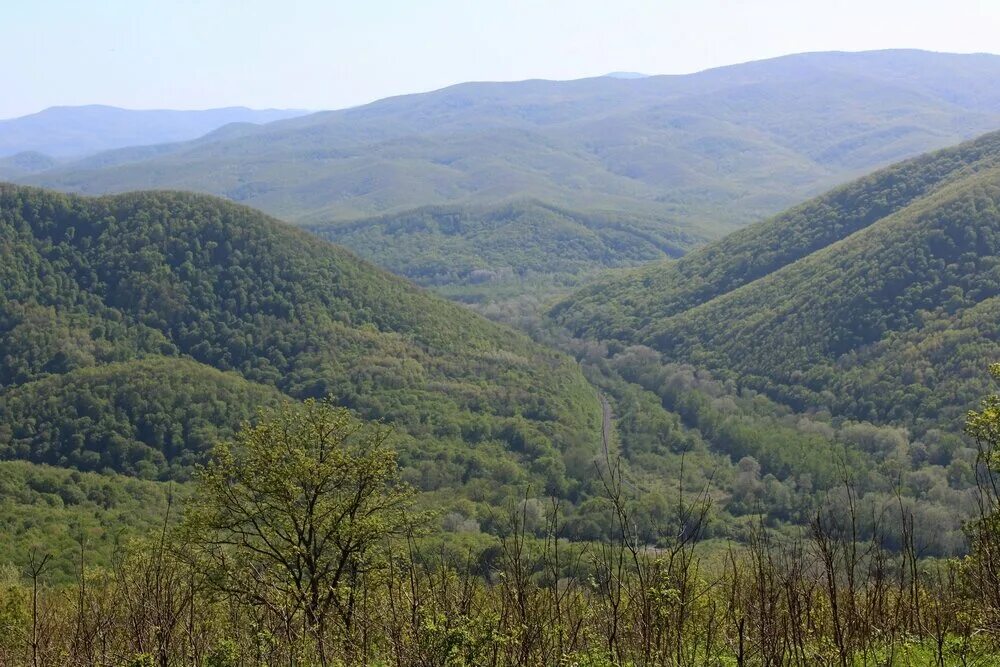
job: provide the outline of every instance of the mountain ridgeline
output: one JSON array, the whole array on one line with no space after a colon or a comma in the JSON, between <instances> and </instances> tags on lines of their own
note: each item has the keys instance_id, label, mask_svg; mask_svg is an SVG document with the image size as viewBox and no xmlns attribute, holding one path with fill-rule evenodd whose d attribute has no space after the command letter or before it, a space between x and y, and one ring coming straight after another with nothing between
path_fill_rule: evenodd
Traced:
<instances>
[{"instance_id":1,"label":"mountain ridgeline","mask_svg":"<svg viewBox=\"0 0 1000 667\"><path fill-rule=\"evenodd\" d=\"M0 350L0 455L87 470L113 470L154 478L184 478L207 449L253 415L255 408L288 399L331 396L363 417L393 425L409 480L427 491L459 484L495 489L505 484L531 483L559 494L571 493L588 473L600 433L600 410L592 390L571 360L369 265L338 248L245 207L202 195L157 192L88 199L3 184L0 188Z\"/></svg>"},{"instance_id":2,"label":"mountain ridgeline","mask_svg":"<svg viewBox=\"0 0 1000 667\"><path fill-rule=\"evenodd\" d=\"M465 84L334 112L128 112L102 107L54 110L0 124L0 664L12 665L592 665L993 665L1000 650L1000 399L1000 228L1000 56L889 51L803 54L675 77L621 72L579 81ZM277 122L214 124L233 115L276 114Z\"/></svg>"},{"instance_id":3,"label":"mountain ridgeline","mask_svg":"<svg viewBox=\"0 0 1000 667\"><path fill-rule=\"evenodd\" d=\"M125 147L192 140L231 123L266 123L302 115L305 111L272 109L258 110L236 107L191 111L167 110L132 110L102 105L52 107L30 115L0 121L0 157L38 153L55 158L70 159ZM39 170L35 168L25 170L31 172Z\"/></svg>"},{"instance_id":4,"label":"mountain ridgeline","mask_svg":"<svg viewBox=\"0 0 1000 667\"><path fill-rule=\"evenodd\" d=\"M25 183L88 195L156 188L192 190L224 196L296 223L319 225L328 236L369 258L427 284L442 280L441 261L471 270L456 273L455 284L467 284L471 271L532 273L539 261L527 248L566 236L570 255L547 271L563 282L584 267L592 271L657 257L664 245L686 249L761 219L874 168L967 139L1000 126L1000 57L904 51L803 54L675 76L461 84L433 92L389 98L351 109L318 113L262 125L229 125L192 141L120 149L10 177ZM471 225L417 232L410 227L452 216L481 220L490 230ZM491 230L507 210L510 235L524 231L525 220L534 220L522 246ZM524 202L542 205L523 215ZM385 250L384 238L400 250Z\"/></svg>"},{"instance_id":5,"label":"mountain ridgeline","mask_svg":"<svg viewBox=\"0 0 1000 667\"><path fill-rule=\"evenodd\" d=\"M556 306L549 315L579 336L648 345L661 352L666 360L689 362L768 393L799 410L823 408L857 419L900 422L923 430L937 424L956 424L982 391L982 364L1000 355L1000 262L1000 132L961 145L894 165L690 253L678 261L647 266L591 285Z\"/></svg>"}]
</instances>

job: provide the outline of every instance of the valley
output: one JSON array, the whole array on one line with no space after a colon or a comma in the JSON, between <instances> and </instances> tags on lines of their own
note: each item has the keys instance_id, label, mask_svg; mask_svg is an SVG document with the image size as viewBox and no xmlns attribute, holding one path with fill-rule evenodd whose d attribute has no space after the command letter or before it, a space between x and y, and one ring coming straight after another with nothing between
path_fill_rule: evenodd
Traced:
<instances>
[{"instance_id":1,"label":"valley","mask_svg":"<svg viewBox=\"0 0 1000 667\"><path fill-rule=\"evenodd\" d=\"M490 516L522 484L565 500L569 533L582 540L607 539L603 528L586 520L601 503L600 461L620 452L630 488L644 499L638 511L652 543L668 535L664 505L675 483L710 494L716 506L711 534L726 537L761 504L771 524L789 529L807 522L812 504L842 485L845 470L867 471L853 482L867 503L889 502L896 493L920 520L921 550L945 556L962 551L961 524L974 510L976 450L960 438L961 417L988 389L980 367L997 339L968 333L989 326L992 215L989 182L996 172L997 135L989 136L898 164L673 260L650 264L585 288L547 312L493 313L532 334L536 342L420 290L296 229L217 199L193 195L143 193L92 199L11 186L4 192L13 253L5 304L5 370L0 417L8 434L7 456L86 470L109 470L155 480L186 480L215 439L232 434L256 406L276 406L281 400L331 396L358 416L393 425L404 476L435 505L447 493L460 520L489 531ZM713 357L706 342L686 342L683 331L727 332L717 340L747 348ZM866 292L854 297L848 281L810 315L820 282L834 285L863 274ZM875 261L892 255L921 259L920 282L908 289L902 261ZM781 312L783 307L828 332L834 345ZM871 267L885 266L894 283L879 282ZM40 279L42 275L64 275L57 290ZM41 326L52 333L45 342L27 334ZM881 368L898 368L905 358L909 367L874 378ZM871 331L869 321L886 322L886 329ZM759 329L738 320L753 316ZM725 366L730 357L749 365ZM915 354L931 355L919 366Z\"/></svg>"}]
</instances>

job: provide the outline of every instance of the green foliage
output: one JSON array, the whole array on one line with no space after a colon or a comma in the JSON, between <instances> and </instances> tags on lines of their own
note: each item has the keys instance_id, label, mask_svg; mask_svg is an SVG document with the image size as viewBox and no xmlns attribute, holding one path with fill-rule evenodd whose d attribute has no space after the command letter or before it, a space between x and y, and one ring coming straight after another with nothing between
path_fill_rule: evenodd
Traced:
<instances>
[{"instance_id":1,"label":"green foliage","mask_svg":"<svg viewBox=\"0 0 1000 667\"><path fill-rule=\"evenodd\" d=\"M231 435L256 405L272 403L282 395L300 398L329 396L364 418L385 421L397 428L402 462L412 470L432 461L438 477L432 486L460 486L476 480L500 494L491 469L511 465L516 474L504 484L529 482L577 493L581 483L529 465L538 458L554 460L596 452L600 417L593 393L572 360L368 265L344 251L245 208L202 196L168 193L143 193L100 199L69 197L32 189L0 185L0 239L6 257L0 268L0 453L89 470L113 469L151 477L181 477L215 439Z\"/></svg>"},{"instance_id":2,"label":"green foliage","mask_svg":"<svg viewBox=\"0 0 1000 667\"><path fill-rule=\"evenodd\" d=\"M304 621L309 631L316 634L321 656L330 618L338 617L349 626L356 611L356 595L363 581L382 562L387 539L413 528L420 519L410 512L414 491L401 483L394 451L385 447L388 430L358 422L344 409L309 400L301 406L285 404L239 432L233 443L222 443L214 449L212 459L198 475L198 486L185 516L184 537L208 572L208 580L224 593L281 613L291 623Z\"/></svg>"},{"instance_id":3,"label":"green foliage","mask_svg":"<svg viewBox=\"0 0 1000 667\"><path fill-rule=\"evenodd\" d=\"M553 312L579 334L607 339L649 325L650 321L666 319L707 303L843 239L912 204L945 185L1000 163L1000 134L991 134L959 147L928 154L882 170L820 196L771 219L733 233L674 262L651 265L581 290L573 299L557 307ZM621 301L611 301L614 296L622 297Z\"/></svg>"},{"instance_id":4,"label":"green foliage","mask_svg":"<svg viewBox=\"0 0 1000 667\"><path fill-rule=\"evenodd\" d=\"M342 223L307 226L315 234L353 250L366 259L422 285L433 287L449 286L449 295L460 286L471 292L474 285L495 291L507 282L521 285L545 277L557 284L577 279L599 268L633 265L645 261L678 256L704 238L676 227L668 226L658 217L604 212L575 212L531 201L487 207L427 207L392 215Z\"/></svg>"},{"instance_id":5,"label":"green foliage","mask_svg":"<svg viewBox=\"0 0 1000 667\"><path fill-rule=\"evenodd\" d=\"M675 504L676 490L670 487L680 481L688 493L706 491L716 500L706 536L746 539L749 521L763 520L767 526L781 530L809 523L818 506L827 505L846 513L848 499L841 494L845 479L851 481L865 510L857 528L867 536L881 523L894 523L890 509L903 504L916 520L914 538L925 555L953 555L965 549L962 525L974 512L976 452L968 443L954 435L934 429L916 438L904 428L838 419L822 414L799 414L751 390L741 390L689 365L663 364L651 348L629 348L588 369L588 376L612 397L622 451L631 477L643 489L633 517L644 537L652 543L675 533L667 509ZM583 532L578 535L587 539L607 539L601 532ZM585 525L591 505L572 521Z\"/></svg>"},{"instance_id":6,"label":"green foliage","mask_svg":"<svg viewBox=\"0 0 1000 667\"><path fill-rule=\"evenodd\" d=\"M976 478L979 491L977 502L979 513L975 520L968 523L965 527L970 546L969 554L964 564L964 573L972 590L974 590L992 605L1000 604L1000 578L997 573L1000 562L997 555L1000 548L1000 396L994 393L986 396L981 402L980 409L968 412L965 432L974 439L977 445ZM1000 362L990 365L990 374L995 381L1000 381Z\"/></svg>"},{"instance_id":7,"label":"green foliage","mask_svg":"<svg viewBox=\"0 0 1000 667\"><path fill-rule=\"evenodd\" d=\"M73 580L79 574L82 540L84 567L109 567L115 547L129 538L157 531L163 525L170 497L177 501L188 495L187 486L153 482L113 474L99 475L17 461L0 462L0 533L4 538L0 543L0 574L4 565L22 567L31 548L53 556L47 570L46 581L61 583Z\"/></svg>"},{"instance_id":8,"label":"green foliage","mask_svg":"<svg viewBox=\"0 0 1000 667\"><path fill-rule=\"evenodd\" d=\"M975 370L983 358L997 357L996 297L1000 295L1000 224L997 212L1000 201L1000 134L990 134L967 144L897 165L827 194L764 223L747 228L669 264L640 269L584 289L552 310L551 316L580 336L646 343L670 360L688 362L739 380L740 385L764 391L797 410L825 409L857 419L908 424L920 432L953 422L983 388Z\"/></svg>"},{"instance_id":9,"label":"green foliage","mask_svg":"<svg viewBox=\"0 0 1000 667\"><path fill-rule=\"evenodd\" d=\"M145 477L185 479L191 466L218 440L232 437L236 426L252 417L256 406L277 403L281 394L271 387L251 383L234 373L225 373L185 358L150 358L75 369L66 373L49 375L8 389L0 395L0 414L8 426L9 441L0 445L0 457L20 458L84 470L115 470Z\"/></svg>"},{"instance_id":10,"label":"green foliage","mask_svg":"<svg viewBox=\"0 0 1000 667\"><path fill-rule=\"evenodd\" d=\"M813 511L809 530L780 533L748 521L745 544L700 545L711 488L686 499L679 484L674 528L653 546L642 530L645 498L623 492L632 482L612 463L603 500L610 531L595 548L568 542L558 501L541 510L533 497L508 506L495 537L458 545L436 536L414 539L413 492L403 484L383 427L363 423L329 403L282 404L219 446L185 505L182 531L146 526L144 539L127 540L110 565L91 561L91 543L80 546L79 574L70 585L53 586L47 558L32 558L34 575L0 567L0 660L13 665L55 662L55 657L144 665L193 661L210 665L261 664L531 665L870 664L995 664L1000 637L995 621L1000 604L996 573L998 535L995 456L1000 438L1000 397L990 396L968 417L967 430L980 446L980 520L969 526L970 556L944 561L919 559L924 518L897 495L891 511L865 503L865 475L843 480L841 499L831 490ZM750 430L768 426L772 437L790 425L775 418L776 408L760 396L726 394L727 387L688 367L654 367L649 350L631 349L606 360L596 383L613 395L631 434L648 433L629 404L656 411L638 385L656 385L665 405L677 405L682 423L694 419L706 432L724 430L725 414L747 416ZM851 462L858 470L878 464L888 445L902 446L892 434L846 423L826 426L871 456ZM17 463L0 464L33 486L69 479L85 490L101 477ZM696 457L705 453L697 436L679 437L684 425L655 417L673 433L666 442ZM742 458L738 466L741 476L760 473L755 461ZM800 457L771 465L815 466ZM128 479L136 488L162 485ZM616 374L635 376L636 384L624 383ZM1000 363L990 371L1000 381Z\"/></svg>"}]
</instances>

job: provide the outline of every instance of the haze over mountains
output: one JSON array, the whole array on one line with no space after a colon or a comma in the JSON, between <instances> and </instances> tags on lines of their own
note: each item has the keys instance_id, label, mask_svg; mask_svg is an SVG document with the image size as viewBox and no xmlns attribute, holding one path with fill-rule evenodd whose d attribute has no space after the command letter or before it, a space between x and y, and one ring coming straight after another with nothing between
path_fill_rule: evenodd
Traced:
<instances>
[{"instance_id":1,"label":"haze over mountains","mask_svg":"<svg viewBox=\"0 0 1000 667\"><path fill-rule=\"evenodd\" d=\"M259 110L237 107L192 111L160 110L131 110L102 105L52 107L34 114L0 121L0 158L23 153L39 153L48 157L62 159L80 157L102 151L130 146L166 143L194 139L230 123L248 123L261 124L305 114L303 110L273 109ZM27 171L38 171L42 167L36 166Z\"/></svg>"},{"instance_id":2,"label":"haze over mountains","mask_svg":"<svg viewBox=\"0 0 1000 667\"><path fill-rule=\"evenodd\" d=\"M352 109L319 113L260 126L231 126L189 142L108 152L17 179L24 182L89 194L148 188L186 189L222 195L295 222L323 225L322 234L381 262L372 250L387 224L406 231L409 257L387 268L415 277L452 258L441 247L459 245L466 270L453 280L469 283L484 272L522 274L532 267L515 253L480 252L472 230L450 234L437 227L411 232L406 221L427 216L427 206L443 206L461 216L480 215L496 220L531 201L580 215L614 218L614 242L598 239L587 226L562 227L567 245L606 246L573 271L625 265L691 248L879 166L1000 127L1000 57L907 51L803 54L677 76L463 84L428 93L390 98ZM647 223L652 218L670 243L650 242ZM544 239L528 232L523 245L544 244Z\"/></svg>"},{"instance_id":3,"label":"haze over mountains","mask_svg":"<svg viewBox=\"0 0 1000 667\"><path fill-rule=\"evenodd\" d=\"M78 100L133 103L161 110L58 106L0 123L0 667L247 667L254 665L441 667L1000 666L1000 51L996 52L1000 7L980 0L810 3L750 2L400 3L262 2L13 3L0 23L7 114ZM792 53L796 48L877 48L904 44L963 53L905 49Z\"/></svg>"},{"instance_id":4,"label":"haze over mountains","mask_svg":"<svg viewBox=\"0 0 1000 667\"><path fill-rule=\"evenodd\" d=\"M366 428L381 435L394 487L414 497L407 506L406 552L389 553L378 576L419 597L393 570L403 554L497 591L519 577L496 576L508 561L559 595L580 581L581 609L589 609L619 572L662 553L681 562L702 552L736 574L756 539L780 541L819 558L807 569L823 574L822 524L840 543L849 582L858 570L850 549L866 543L874 564L966 557L982 481L982 446L962 433L965 415L990 388L984 366L1000 357L1000 92L992 87L999 58L918 53L811 54L694 75L472 85L263 125L227 124L192 142L122 147L65 164L38 151L0 158L0 172L23 180L93 179L112 191L149 183L208 190L251 173L275 179L238 192L252 201L301 205L294 225L221 197L185 191L146 190L93 196L0 182L0 568L41 546L55 553L47 576L70 583L89 567L94 573L121 568L121 544L160 544L173 539L172 516L185 516L206 496L204 471L229 460L229 473L206 473L227 496L246 483L253 518L308 507L286 473L258 481L277 465L298 464L313 441L326 482L352 468L339 457ZM993 131L868 172L775 215L743 224L798 190L984 126ZM551 543L574 562L532 561L532 550ZM676 585L668 567L633 590ZM386 204L389 210L353 219L316 220ZM309 540L293 519L278 538ZM338 478L322 494L356 497ZM351 471L366 488L374 464ZM64 596L66 609L82 607L83 593ZM725 609L752 587L717 598ZM804 601L827 589L811 578ZM265 411L283 405L289 412L279 423ZM300 438L299 424L321 425Z\"/></svg>"}]
</instances>

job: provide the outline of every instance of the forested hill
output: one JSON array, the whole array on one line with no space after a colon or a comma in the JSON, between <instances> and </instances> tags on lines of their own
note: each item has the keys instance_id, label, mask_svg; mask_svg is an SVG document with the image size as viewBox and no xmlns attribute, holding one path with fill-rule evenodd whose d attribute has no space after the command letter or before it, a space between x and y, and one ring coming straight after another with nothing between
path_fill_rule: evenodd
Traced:
<instances>
[{"instance_id":1,"label":"forested hill","mask_svg":"<svg viewBox=\"0 0 1000 667\"><path fill-rule=\"evenodd\" d=\"M338 248L245 207L202 195L154 192L89 199L0 184L0 398L0 455L90 470L112 469L149 477L183 477L208 446L253 414L253 408L289 397L330 396L365 417L394 425L408 477L423 488L434 489L458 482L495 488L506 483L531 483L567 494L597 448L601 413L593 392L571 360L373 267Z\"/></svg>"},{"instance_id":2,"label":"forested hill","mask_svg":"<svg viewBox=\"0 0 1000 667\"><path fill-rule=\"evenodd\" d=\"M963 412L985 388L979 385L981 364L1000 356L1000 298L1000 132L885 169L687 255L678 261L637 269L586 288L554 308L550 316L580 336L650 344L670 359L690 362L737 378L743 385L765 390L798 409L823 408L859 419L898 421L923 428L943 420L958 423Z\"/></svg>"},{"instance_id":3,"label":"forested hill","mask_svg":"<svg viewBox=\"0 0 1000 667\"><path fill-rule=\"evenodd\" d=\"M373 262L425 286L491 284L511 278L526 280L540 276L578 277L602 267L626 266L680 255L706 240L698 231L670 226L656 216L613 213L583 213L553 206L537 201L523 201L490 206L436 206L356 221L308 226L313 233L349 248Z\"/></svg>"}]
</instances>

